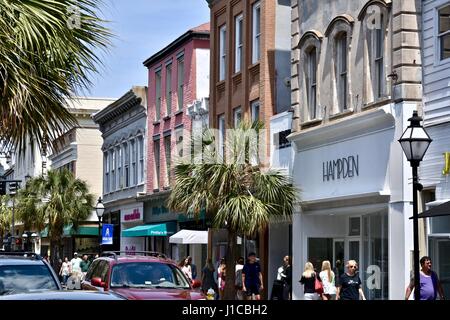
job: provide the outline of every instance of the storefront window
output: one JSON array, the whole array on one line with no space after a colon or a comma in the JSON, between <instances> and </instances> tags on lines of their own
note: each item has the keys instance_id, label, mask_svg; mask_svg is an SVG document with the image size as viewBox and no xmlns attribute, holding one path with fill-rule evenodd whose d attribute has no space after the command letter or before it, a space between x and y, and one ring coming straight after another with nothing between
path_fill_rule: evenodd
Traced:
<instances>
[{"instance_id":1,"label":"storefront window","mask_svg":"<svg viewBox=\"0 0 450 320\"><path fill-rule=\"evenodd\" d=\"M363 289L368 300L388 299L388 217L387 212L382 212L380 213L372 214L363 216L363 260L360 269L360 276L363 283Z\"/></svg>"},{"instance_id":2,"label":"storefront window","mask_svg":"<svg viewBox=\"0 0 450 320\"><path fill-rule=\"evenodd\" d=\"M333 261L333 238L308 238L308 261L312 263L314 267L317 271L321 271L322 262L323 260ZM302 271L304 266L302 265Z\"/></svg>"}]
</instances>

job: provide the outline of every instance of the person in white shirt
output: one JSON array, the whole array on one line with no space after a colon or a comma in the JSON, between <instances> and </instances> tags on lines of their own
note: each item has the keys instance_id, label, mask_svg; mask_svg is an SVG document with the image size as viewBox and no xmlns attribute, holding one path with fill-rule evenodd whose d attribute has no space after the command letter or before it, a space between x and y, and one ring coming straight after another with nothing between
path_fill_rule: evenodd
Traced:
<instances>
[{"instance_id":1,"label":"person in white shirt","mask_svg":"<svg viewBox=\"0 0 450 320\"><path fill-rule=\"evenodd\" d=\"M320 279L322 280L323 288L322 300L334 300L336 295L335 276L334 272L331 270L331 266L330 261L326 260L322 262L322 270L319 275Z\"/></svg>"},{"instance_id":2,"label":"person in white shirt","mask_svg":"<svg viewBox=\"0 0 450 320\"><path fill-rule=\"evenodd\" d=\"M77 252L75 252L73 257L70 262L71 264L71 268L72 274L79 275L81 275L81 269L80 264L82 260L83 259L79 258Z\"/></svg>"}]
</instances>

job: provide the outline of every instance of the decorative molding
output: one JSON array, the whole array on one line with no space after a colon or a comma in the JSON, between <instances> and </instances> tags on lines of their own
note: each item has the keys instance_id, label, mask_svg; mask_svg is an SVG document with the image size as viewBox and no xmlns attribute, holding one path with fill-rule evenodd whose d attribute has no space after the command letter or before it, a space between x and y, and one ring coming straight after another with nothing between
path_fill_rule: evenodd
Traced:
<instances>
[{"instance_id":1,"label":"decorative molding","mask_svg":"<svg viewBox=\"0 0 450 320\"><path fill-rule=\"evenodd\" d=\"M347 14L343 14L336 17L330 22L325 32L325 36L328 37L333 29L335 24L338 23L344 23L350 26L353 26L354 22L354 18L351 16Z\"/></svg>"},{"instance_id":2,"label":"decorative molding","mask_svg":"<svg viewBox=\"0 0 450 320\"><path fill-rule=\"evenodd\" d=\"M305 32L300 39L298 44L298 48L300 48L302 47L304 42L310 38L312 37L313 38L317 41L321 42L323 38L323 34L319 31L315 30L310 30L306 32Z\"/></svg>"},{"instance_id":3,"label":"decorative molding","mask_svg":"<svg viewBox=\"0 0 450 320\"><path fill-rule=\"evenodd\" d=\"M391 1L377 0L370 0L365 4L358 15L358 20L361 21L364 19L368 8L372 5L375 5L383 7L388 10L391 6L392 5ZM402 0L398 0L400 1Z\"/></svg>"}]
</instances>

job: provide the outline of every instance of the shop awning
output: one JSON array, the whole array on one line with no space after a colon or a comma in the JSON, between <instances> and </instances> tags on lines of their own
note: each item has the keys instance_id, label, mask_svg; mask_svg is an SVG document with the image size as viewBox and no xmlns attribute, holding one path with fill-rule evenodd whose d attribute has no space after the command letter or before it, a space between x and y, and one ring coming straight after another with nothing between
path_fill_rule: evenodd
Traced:
<instances>
[{"instance_id":1,"label":"shop awning","mask_svg":"<svg viewBox=\"0 0 450 320\"><path fill-rule=\"evenodd\" d=\"M418 215L418 218L422 218L433 217L450 215L450 200L439 205L431 207L431 208L423 212ZM410 217L411 220L414 217Z\"/></svg>"},{"instance_id":2,"label":"shop awning","mask_svg":"<svg viewBox=\"0 0 450 320\"><path fill-rule=\"evenodd\" d=\"M63 237L80 236L98 236L99 231L98 230L98 226L78 226L77 230L72 225L68 225L64 227L63 232ZM46 228L44 230L40 232L40 237L43 238L47 238L48 236L48 227L44 227Z\"/></svg>"},{"instance_id":3,"label":"shop awning","mask_svg":"<svg viewBox=\"0 0 450 320\"><path fill-rule=\"evenodd\" d=\"M183 229L178 232L170 237L169 239L169 243L184 244L207 244L208 242L208 231L204 231L192 230Z\"/></svg>"},{"instance_id":4,"label":"shop awning","mask_svg":"<svg viewBox=\"0 0 450 320\"><path fill-rule=\"evenodd\" d=\"M176 222L164 222L166 223L154 224L149 224L137 226L132 228L128 229L122 231L122 237L135 237L158 236L164 236L173 235L176 230Z\"/></svg>"}]
</instances>

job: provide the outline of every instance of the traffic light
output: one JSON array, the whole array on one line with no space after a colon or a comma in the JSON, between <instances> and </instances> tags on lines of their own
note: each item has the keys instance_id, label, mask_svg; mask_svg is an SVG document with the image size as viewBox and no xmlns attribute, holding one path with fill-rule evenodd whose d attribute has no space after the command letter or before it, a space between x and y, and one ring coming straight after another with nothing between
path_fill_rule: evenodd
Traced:
<instances>
[{"instance_id":1,"label":"traffic light","mask_svg":"<svg viewBox=\"0 0 450 320\"><path fill-rule=\"evenodd\" d=\"M4 181L0 181L0 195L5 195L6 193L6 182Z\"/></svg>"},{"instance_id":2,"label":"traffic light","mask_svg":"<svg viewBox=\"0 0 450 320\"><path fill-rule=\"evenodd\" d=\"M18 182L10 182L9 185L9 192L11 195L15 195L17 192L18 186Z\"/></svg>"}]
</instances>

